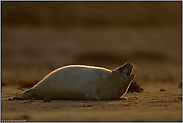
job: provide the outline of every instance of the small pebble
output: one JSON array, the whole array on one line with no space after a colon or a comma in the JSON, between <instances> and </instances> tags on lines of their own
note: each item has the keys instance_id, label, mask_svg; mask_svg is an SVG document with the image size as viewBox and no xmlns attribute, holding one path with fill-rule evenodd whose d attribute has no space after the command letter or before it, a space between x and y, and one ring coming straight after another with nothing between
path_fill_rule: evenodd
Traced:
<instances>
[{"instance_id":1,"label":"small pebble","mask_svg":"<svg viewBox=\"0 0 183 123\"><path fill-rule=\"evenodd\" d=\"M13 100L10 98L6 99L9 100Z\"/></svg>"},{"instance_id":2,"label":"small pebble","mask_svg":"<svg viewBox=\"0 0 183 123\"><path fill-rule=\"evenodd\" d=\"M160 91L167 91L164 89L160 89Z\"/></svg>"}]
</instances>

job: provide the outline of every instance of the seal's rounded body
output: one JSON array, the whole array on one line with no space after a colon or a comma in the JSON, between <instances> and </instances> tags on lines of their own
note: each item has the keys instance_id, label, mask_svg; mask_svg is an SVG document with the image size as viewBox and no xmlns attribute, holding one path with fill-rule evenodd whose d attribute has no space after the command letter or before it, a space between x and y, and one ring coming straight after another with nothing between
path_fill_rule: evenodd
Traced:
<instances>
[{"instance_id":1,"label":"seal's rounded body","mask_svg":"<svg viewBox=\"0 0 183 123\"><path fill-rule=\"evenodd\" d=\"M105 69L105 68L89 66L79 65L71 65L63 67L62 67L50 73L32 88L24 92L13 98L14 99L42 99L45 97L50 96L52 100L53 99L72 99L77 100L82 99L95 100L99 100L108 99L106 100L114 99L118 99L124 94L125 94L130 84L132 79L134 78L134 74L130 75L131 72L133 67L130 63L126 63L125 65L118 68L114 70Z\"/></svg>"}]
</instances>

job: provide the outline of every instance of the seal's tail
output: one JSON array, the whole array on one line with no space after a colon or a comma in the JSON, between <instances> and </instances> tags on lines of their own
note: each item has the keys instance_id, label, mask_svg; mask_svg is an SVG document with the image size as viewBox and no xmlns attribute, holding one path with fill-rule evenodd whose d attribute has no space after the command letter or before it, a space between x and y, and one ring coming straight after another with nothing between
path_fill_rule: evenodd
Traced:
<instances>
[{"instance_id":1,"label":"seal's tail","mask_svg":"<svg viewBox=\"0 0 183 123\"><path fill-rule=\"evenodd\" d=\"M34 89L30 89L26 91L24 91L18 94L14 97L11 99L15 100L19 100L32 99L34 95L33 90Z\"/></svg>"}]
</instances>

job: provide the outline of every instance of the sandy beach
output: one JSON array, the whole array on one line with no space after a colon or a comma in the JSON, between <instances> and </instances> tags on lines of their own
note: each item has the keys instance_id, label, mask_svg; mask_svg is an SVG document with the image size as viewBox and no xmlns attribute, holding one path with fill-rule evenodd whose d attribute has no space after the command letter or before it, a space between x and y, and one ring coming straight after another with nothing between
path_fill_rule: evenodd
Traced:
<instances>
[{"instance_id":1,"label":"sandy beach","mask_svg":"<svg viewBox=\"0 0 183 123\"><path fill-rule=\"evenodd\" d=\"M159 121L157 122L166 121L171 121L176 122L182 120L182 96L181 89L171 84L167 84L157 83L156 85L150 84L147 86L143 86L146 90L142 93L128 93L124 96L129 100L117 100L99 101L77 100L53 100L50 102L44 102L41 100L7 100L10 98L18 91L10 87L6 87L2 88L2 99L1 97L2 103L1 102L2 110L2 121L14 120L15 121L29 121L33 122L35 121L39 122L40 121L44 122L69 121L86 121L84 122L93 121L91 122L101 121L105 122L110 121L114 122L116 121L120 122L127 121L137 121L141 122L146 121ZM162 85L166 91L160 91Z\"/></svg>"}]
</instances>

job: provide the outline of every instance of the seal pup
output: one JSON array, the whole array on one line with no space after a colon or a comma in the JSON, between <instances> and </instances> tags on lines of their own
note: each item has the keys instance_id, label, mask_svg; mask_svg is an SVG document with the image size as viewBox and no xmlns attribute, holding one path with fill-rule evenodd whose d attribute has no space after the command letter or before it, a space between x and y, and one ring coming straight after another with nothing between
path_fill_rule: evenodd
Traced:
<instances>
[{"instance_id":1,"label":"seal pup","mask_svg":"<svg viewBox=\"0 0 183 123\"><path fill-rule=\"evenodd\" d=\"M71 65L59 68L55 70L42 79L41 81L34 86L28 90L21 93L14 97L12 98L15 99L43 99L43 98L48 96L52 99L60 100L64 99L81 100L113 100L118 99L126 93L131 83L131 82L135 75L131 74L133 69L133 65L130 63L125 63L124 65L117 68L113 70L106 69L106 68L90 66L80 65Z\"/></svg>"}]
</instances>

